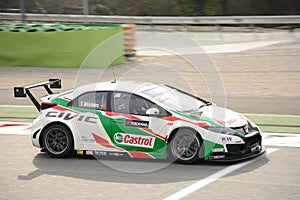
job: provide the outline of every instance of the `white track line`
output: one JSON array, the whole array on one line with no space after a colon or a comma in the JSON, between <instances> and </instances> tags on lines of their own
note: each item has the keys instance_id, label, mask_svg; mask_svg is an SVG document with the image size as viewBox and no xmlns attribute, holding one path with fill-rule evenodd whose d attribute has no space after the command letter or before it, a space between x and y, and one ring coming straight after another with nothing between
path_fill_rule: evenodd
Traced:
<instances>
[{"instance_id":1,"label":"white track line","mask_svg":"<svg viewBox=\"0 0 300 200\"><path fill-rule=\"evenodd\" d=\"M217 180L247 165L252 163L258 159L259 157L255 159L254 159L244 162L227 167L205 178L200 180L185 188L165 198L164 200L177 200L182 198L192 193ZM269 148L268 148L266 153L269 154L270 154L278 150L279 149Z\"/></svg>"},{"instance_id":2,"label":"white track line","mask_svg":"<svg viewBox=\"0 0 300 200\"><path fill-rule=\"evenodd\" d=\"M36 108L34 106L28 105L0 105L0 108Z\"/></svg>"}]
</instances>

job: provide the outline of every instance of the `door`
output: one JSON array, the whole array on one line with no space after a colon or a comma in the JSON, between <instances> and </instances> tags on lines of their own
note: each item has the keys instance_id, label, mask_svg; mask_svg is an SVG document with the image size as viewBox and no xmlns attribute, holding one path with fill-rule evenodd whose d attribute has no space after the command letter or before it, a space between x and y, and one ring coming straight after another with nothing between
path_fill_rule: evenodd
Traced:
<instances>
[{"instance_id":1,"label":"door","mask_svg":"<svg viewBox=\"0 0 300 200\"><path fill-rule=\"evenodd\" d=\"M113 92L111 100L112 109L111 128L111 140L114 144L116 146L125 150L130 151L149 152L153 157L165 156L166 150L166 144L165 137L167 129L167 121L162 118L168 115L167 111L166 111L159 106L148 100L140 96L134 94L123 92ZM151 108L157 108L158 112L155 116L147 114L147 111Z\"/></svg>"},{"instance_id":2,"label":"door","mask_svg":"<svg viewBox=\"0 0 300 200\"><path fill-rule=\"evenodd\" d=\"M106 116L106 112L110 109L108 102L110 92L100 91L91 91L83 94L79 96L72 101L70 105L74 110L78 111L77 115L71 123L76 135L75 136L76 140L75 141L77 149L88 150L111 150L112 148L109 144L110 138L111 124L110 118Z\"/></svg>"}]
</instances>

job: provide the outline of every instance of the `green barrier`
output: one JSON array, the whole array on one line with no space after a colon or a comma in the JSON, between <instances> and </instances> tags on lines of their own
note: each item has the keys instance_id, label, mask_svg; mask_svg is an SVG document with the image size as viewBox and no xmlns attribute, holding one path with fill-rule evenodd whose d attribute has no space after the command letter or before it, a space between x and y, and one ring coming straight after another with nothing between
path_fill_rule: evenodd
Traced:
<instances>
[{"instance_id":1,"label":"green barrier","mask_svg":"<svg viewBox=\"0 0 300 200\"><path fill-rule=\"evenodd\" d=\"M80 67L83 63L84 67L95 68L102 68L119 64L124 63L123 50L123 38L121 26L111 26L107 27L101 26L88 26L80 25L76 26L60 25L45 26L39 25L32 26L21 24L14 26L10 26L10 32L6 32L0 31L0 66L22 66L45 67L62 67L69 68ZM98 49L96 54L94 49ZM90 59L85 59L89 56Z\"/></svg>"},{"instance_id":2,"label":"green barrier","mask_svg":"<svg viewBox=\"0 0 300 200\"><path fill-rule=\"evenodd\" d=\"M100 24L56 24L52 25L34 24L18 24L0 23L0 28L2 29L2 33L3 31L12 32L43 32L64 31L71 31L92 30L100 30L110 28L120 28L121 26L117 24L104 24L106 25Z\"/></svg>"},{"instance_id":3,"label":"green barrier","mask_svg":"<svg viewBox=\"0 0 300 200\"><path fill-rule=\"evenodd\" d=\"M0 25L0 32L7 32L8 31L6 27L1 27Z\"/></svg>"},{"instance_id":4,"label":"green barrier","mask_svg":"<svg viewBox=\"0 0 300 200\"><path fill-rule=\"evenodd\" d=\"M44 30L38 27L31 27L27 29L26 28L26 32L41 32Z\"/></svg>"}]
</instances>

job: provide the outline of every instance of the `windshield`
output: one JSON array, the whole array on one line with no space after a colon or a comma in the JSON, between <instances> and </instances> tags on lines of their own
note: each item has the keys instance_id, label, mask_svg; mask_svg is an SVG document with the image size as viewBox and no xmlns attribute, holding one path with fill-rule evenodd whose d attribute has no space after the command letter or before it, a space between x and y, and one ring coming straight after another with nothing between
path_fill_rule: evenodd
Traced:
<instances>
[{"instance_id":1,"label":"windshield","mask_svg":"<svg viewBox=\"0 0 300 200\"><path fill-rule=\"evenodd\" d=\"M191 95L185 93L175 88L163 85L159 85L144 91L142 93L158 101L172 109L182 112L189 112L198 110L201 106L206 105L206 102Z\"/></svg>"}]
</instances>

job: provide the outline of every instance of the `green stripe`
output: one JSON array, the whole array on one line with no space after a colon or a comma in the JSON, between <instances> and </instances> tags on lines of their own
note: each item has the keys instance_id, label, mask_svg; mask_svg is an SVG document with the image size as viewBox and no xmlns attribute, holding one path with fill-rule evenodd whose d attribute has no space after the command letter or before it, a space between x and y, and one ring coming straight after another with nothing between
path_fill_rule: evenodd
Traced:
<instances>
[{"instance_id":1,"label":"green stripe","mask_svg":"<svg viewBox=\"0 0 300 200\"><path fill-rule=\"evenodd\" d=\"M128 151L135 151L146 152L153 156L156 159L165 159L166 157L166 144L165 140L160 138L141 129L132 127L126 127L125 124L125 117L123 118L117 119L120 120L116 123L112 123L112 118L105 115L102 115L100 111L88 109L74 107L70 108L79 112L88 112L96 114L99 118L106 132L114 146L121 148ZM156 138L155 140L154 147L152 148L148 148L142 147L132 146L121 144L116 143L114 139L114 135L116 135L112 133L119 133L117 132L126 133L139 135L146 136L151 136Z\"/></svg>"},{"instance_id":2,"label":"green stripe","mask_svg":"<svg viewBox=\"0 0 300 200\"><path fill-rule=\"evenodd\" d=\"M208 160L210 155L211 155L212 152L213 154L212 150L218 148L222 148L224 149L224 146L220 144L215 143L204 139L203 141L204 149L204 160ZM222 151L224 152L224 150Z\"/></svg>"},{"instance_id":3,"label":"green stripe","mask_svg":"<svg viewBox=\"0 0 300 200\"><path fill-rule=\"evenodd\" d=\"M61 106L67 107L70 101L60 98L54 98L56 99L52 99L51 102L56 103Z\"/></svg>"}]
</instances>

